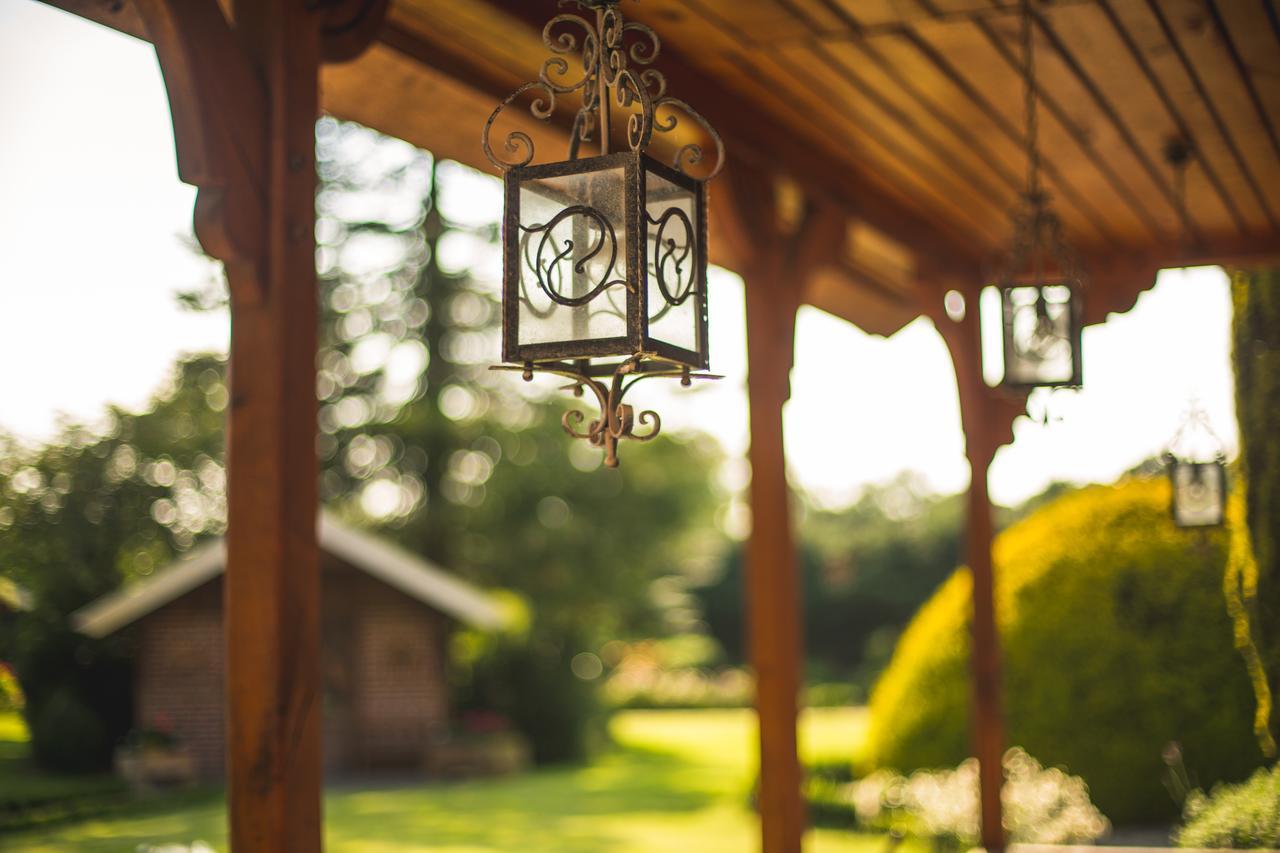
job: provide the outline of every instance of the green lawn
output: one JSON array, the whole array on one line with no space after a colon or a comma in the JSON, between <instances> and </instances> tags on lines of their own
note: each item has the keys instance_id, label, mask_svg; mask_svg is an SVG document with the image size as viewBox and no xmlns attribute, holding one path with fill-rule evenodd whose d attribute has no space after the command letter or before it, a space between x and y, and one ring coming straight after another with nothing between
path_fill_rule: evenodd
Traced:
<instances>
[{"instance_id":1,"label":"green lawn","mask_svg":"<svg viewBox=\"0 0 1280 853\"><path fill-rule=\"evenodd\" d=\"M756 821L745 804L754 776L754 716L748 711L633 711L616 715L611 728L618 746L587 767L538 771L511 779L454 784L370 787L342 786L328 790L325 803L327 850L380 853L384 851L555 851L559 853L667 851L748 851L756 847ZM0 839L0 848L41 853L56 851L133 851L139 844L203 841L225 850L224 810L220 795L198 794L140 804L127 815L62 824L44 831ZM866 718L861 709L822 709L806 713L801 740L807 757L842 758L860 745ZM884 838L815 830L809 849L821 853L883 850Z\"/></svg>"}]
</instances>

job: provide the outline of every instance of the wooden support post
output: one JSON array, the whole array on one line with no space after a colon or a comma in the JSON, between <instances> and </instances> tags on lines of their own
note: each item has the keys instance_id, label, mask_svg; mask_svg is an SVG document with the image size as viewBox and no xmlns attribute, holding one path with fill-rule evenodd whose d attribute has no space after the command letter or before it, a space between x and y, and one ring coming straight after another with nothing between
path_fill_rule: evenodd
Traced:
<instances>
[{"instance_id":1,"label":"wooden support post","mask_svg":"<svg viewBox=\"0 0 1280 853\"><path fill-rule=\"evenodd\" d=\"M1005 844L1002 817L1001 793L1003 785L1004 724L1002 715L1000 647L995 614L994 579L991 550L993 538L992 509L988 494L988 470L995 448L970 439L968 454L971 466L971 479L967 503L966 557L972 576L972 589L971 662L973 693L973 714L972 723L974 752L979 762L981 807L981 837L983 846L989 851L1003 851Z\"/></svg>"},{"instance_id":2,"label":"wooden support post","mask_svg":"<svg viewBox=\"0 0 1280 853\"><path fill-rule=\"evenodd\" d=\"M805 203L800 211L786 210L772 177L756 170L729 168L720 183L728 198L720 232L738 269L744 273L748 348L752 531L746 548L746 619L749 656L754 671L760 750L758 805L761 818L762 847L765 853L799 853L806 827L797 744L798 705L804 661L802 634L801 584L786 475L782 412L790 393L795 318L811 273L842 251L846 219L840 212Z\"/></svg>"},{"instance_id":3,"label":"wooden support post","mask_svg":"<svg viewBox=\"0 0 1280 853\"><path fill-rule=\"evenodd\" d=\"M746 297L751 442L750 446L752 526L746 557L746 597L748 644L756 681L756 706L760 733L760 767L758 797L764 853L799 853L805 824L797 746L798 696L803 662L800 583L790 512L783 438L782 409L788 397L796 303L776 261L747 278Z\"/></svg>"},{"instance_id":4,"label":"wooden support post","mask_svg":"<svg viewBox=\"0 0 1280 853\"><path fill-rule=\"evenodd\" d=\"M224 628L227 651L227 779L231 846L239 853L317 851L322 847L320 584L316 527L317 491L315 366L317 335L317 285L314 261L315 187L314 138L324 17L301 0L236 0L229 18L215 0L134 0L134 7L154 43L170 101L180 176L198 188L194 229L205 251L224 262L231 296L230 397L227 433L228 503L227 567L224 582Z\"/></svg>"},{"instance_id":5,"label":"wooden support post","mask_svg":"<svg viewBox=\"0 0 1280 853\"><path fill-rule=\"evenodd\" d=\"M319 851L322 846L321 672L319 559L316 533L317 491L315 363L317 340L317 286L314 258L315 197L314 126L319 113L318 78L321 59L319 21L301 0L253 0L235 3L236 25L266 87L265 224L258 282L241 282L240 293L258 288L258 298L237 301L233 308L228 435L228 556L224 593L228 672L228 804L233 851Z\"/></svg>"},{"instance_id":6,"label":"wooden support post","mask_svg":"<svg viewBox=\"0 0 1280 853\"><path fill-rule=\"evenodd\" d=\"M1011 426L1014 418L1025 410L1025 395L1012 395L987 387L982 377L978 289L961 285L955 288L966 296L968 310L963 319L954 322L942 311L942 288L922 292L922 307L938 328L950 350L956 375L971 476L968 493L965 554L972 578L971 666L972 688L972 710L971 723L973 751L979 762L981 843L989 852L1005 850L1001 795L1004 780L1002 763L1005 741L1002 701L1000 649L996 617L992 555L993 520L988 488L988 470L997 448L1012 439Z\"/></svg>"}]
</instances>

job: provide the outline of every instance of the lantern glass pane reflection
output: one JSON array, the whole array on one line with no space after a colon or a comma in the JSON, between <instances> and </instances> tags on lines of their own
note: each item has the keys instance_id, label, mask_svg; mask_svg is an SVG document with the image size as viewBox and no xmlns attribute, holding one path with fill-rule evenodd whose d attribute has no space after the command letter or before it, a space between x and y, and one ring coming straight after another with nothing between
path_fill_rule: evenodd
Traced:
<instances>
[{"instance_id":1,"label":"lantern glass pane reflection","mask_svg":"<svg viewBox=\"0 0 1280 853\"><path fill-rule=\"evenodd\" d=\"M639 154L623 153L510 170L507 174L507 217L504 223L504 360L514 363L621 357L642 353L699 370L707 366L706 313L705 195L702 184Z\"/></svg>"},{"instance_id":2,"label":"lantern glass pane reflection","mask_svg":"<svg viewBox=\"0 0 1280 853\"><path fill-rule=\"evenodd\" d=\"M1208 527L1220 525L1223 521L1226 495L1226 475L1225 466L1221 461L1193 462L1174 460L1170 466L1173 495L1172 511L1175 523L1181 527Z\"/></svg>"},{"instance_id":3,"label":"lantern glass pane reflection","mask_svg":"<svg viewBox=\"0 0 1280 853\"><path fill-rule=\"evenodd\" d=\"M1004 351L1004 384L1016 386L1079 386L1081 377L1079 354L1080 331L1077 299L1073 288L1068 284L1012 285L1001 286Z\"/></svg>"}]
</instances>

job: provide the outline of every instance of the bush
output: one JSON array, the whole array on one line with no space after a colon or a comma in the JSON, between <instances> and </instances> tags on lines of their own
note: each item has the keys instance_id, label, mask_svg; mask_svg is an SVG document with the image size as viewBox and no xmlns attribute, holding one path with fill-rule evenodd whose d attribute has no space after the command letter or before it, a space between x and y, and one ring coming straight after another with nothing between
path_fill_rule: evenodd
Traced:
<instances>
[{"instance_id":1,"label":"bush","mask_svg":"<svg viewBox=\"0 0 1280 853\"><path fill-rule=\"evenodd\" d=\"M1157 478L1077 491L1054 501L1002 533L995 544L998 619L1003 648L1007 737L1050 765L1065 765L1086 780L1100 809L1117 822L1167 819L1177 812L1162 784L1162 749L1169 741L1181 742L1188 766L1200 784L1242 778L1263 759L1251 735L1250 686L1234 649L1222 597L1223 535L1177 530L1168 518L1168 483ZM874 766L908 769L954 765L968 754L970 576L959 569L913 619L871 699L870 761Z\"/></svg>"},{"instance_id":2,"label":"bush","mask_svg":"<svg viewBox=\"0 0 1280 853\"><path fill-rule=\"evenodd\" d=\"M604 739L603 718L595 684L573 674L571 662L581 645L563 639L532 635L516 637L503 635L490 639L481 652L460 674L462 683L455 685L455 705L461 712L476 711L492 712L506 718L531 744L534 761L540 764L579 761L587 757L596 743Z\"/></svg>"},{"instance_id":3,"label":"bush","mask_svg":"<svg viewBox=\"0 0 1280 853\"><path fill-rule=\"evenodd\" d=\"M111 744L106 728L99 716L69 687L63 687L54 691L38 705L28 705L27 717L31 738L32 754L40 765L54 770L76 772L100 768L103 762L103 755L109 753Z\"/></svg>"},{"instance_id":4,"label":"bush","mask_svg":"<svg viewBox=\"0 0 1280 853\"><path fill-rule=\"evenodd\" d=\"M1280 848L1280 763L1269 770L1260 769L1247 781L1237 785L1217 786L1208 798L1200 792L1193 793L1186 805L1187 823L1177 832L1175 840L1179 846L1202 848Z\"/></svg>"}]
</instances>

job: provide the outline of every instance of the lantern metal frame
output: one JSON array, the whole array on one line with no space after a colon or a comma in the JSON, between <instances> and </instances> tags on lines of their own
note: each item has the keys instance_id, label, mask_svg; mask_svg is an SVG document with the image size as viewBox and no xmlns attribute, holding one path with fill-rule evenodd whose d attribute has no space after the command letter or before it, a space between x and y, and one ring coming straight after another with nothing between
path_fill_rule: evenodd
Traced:
<instances>
[{"instance_id":1,"label":"lantern metal frame","mask_svg":"<svg viewBox=\"0 0 1280 853\"><path fill-rule=\"evenodd\" d=\"M606 357L628 358L638 354L703 371L709 367L708 332L706 192L703 183L640 152L620 152L602 156L508 169L504 177L505 207L503 223L504 237L503 330L503 361L515 364L557 362ZM520 223L520 190L525 181L590 173L617 168L623 168L625 231L624 281L618 283L626 288L626 336L521 344L519 338L522 248L519 232L529 230ZM653 173L692 195L695 216L687 223L694 256L690 287L679 297L671 298L662 262L655 264L654 280L650 280L646 253L649 246L646 233L653 218L640 221L648 210L646 176ZM651 286L658 286L668 305L679 305L686 298L696 301L696 352L655 338L649 334L648 295ZM590 375L601 375L614 369L593 363L589 369ZM561 216L574 210L574 199L568 198ZM551 221L539 229L550 235ZM595 298L606 295L602 288Z\"/></svg>"},{"instance_id":2,"label":"lantern metal frame","mask_svg":"<svg viewBox=\"0 0 1280 853\"><path fill-rule=\"evenodd\" d=\"M721 378L701 372L709 367L708 339L706 182L719 172L725 161L723 142L708 122L687 103L667 94L667 79L653 66L662 46L652 27L624 19L616 0L559 0L560 8L577 7L553 16L543 28L543 41L551 55L544 61L537 80L520 86L491 113L482 133L482 149L504 176L503 259L503 363L491 369L520 371L527 382L538 372L567 378L576 397L590 390L600 406L600 415L589 422L581 411L566 412L562 424L567 433L604 449L606 466L616 467L619 440L649 441L659 433L662 423L655 411L636 411L622 400L639 379L676 376L686 387L695 378ZM532 271L542 292L555 305L577 309L621 286L626 289L625 310L615 312L624 322L625 335L520 343L520 327L527 245L534 232L541 232ZM582 199L567 197L563 208L544 223L521 223L521 188L542 179L597 173L622 170L622 278L613 278L619 240L608 214ZM490 138L499 115L523 96L532 97L528 112L537 120L550 121L561 98L581 99L574 117L567 160L536 164L533 138L519 129L507 132L500 157ZM656 286L669 309L694 299L692 351L650 334L650 288ZM553 266L567 260L575 278L603 251L609 252L600 281L586 283L585 292L566 297L551 281ZM674 205L656 219L649 213L648 178L654 174L688 195L692 211ZM646 153L655 135L674 134L684 118L691 121L715 150L710 164L704 162L704 144L685 133L671 135L675 155L667 166ZM568 218L575 230L562 248L552 243L551 265L543 269L543 258L554 227ZM625 119L626 151L611 151L614 112ZM662 239L669 219L677 221L691 245L680 246L670 235ZM599 143L599 156L579 157L582 143ZM689 254L694 268L686 288L680 266ZM684 248L675 264L677 283L666 282L667 264ZM592 228L599 236L579 257L578 239L593 239ZM637 424L652 425L648 433L634 432ZM654 247L653 271L646 253ZM546 198L549 189L541 184L537 191Z\"/></svg>"}]
</instances>

